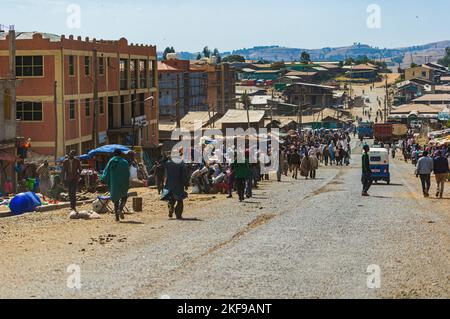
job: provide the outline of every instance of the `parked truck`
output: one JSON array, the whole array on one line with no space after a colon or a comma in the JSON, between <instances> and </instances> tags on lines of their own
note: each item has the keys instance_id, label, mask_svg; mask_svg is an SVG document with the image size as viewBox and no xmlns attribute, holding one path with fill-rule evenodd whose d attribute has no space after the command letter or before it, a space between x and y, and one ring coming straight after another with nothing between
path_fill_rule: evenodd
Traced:
<instances>
[{"instance_id":1,"label":"parked truck","mask_svg":"<svg viewBox=\"0 0 450 319\"><path fill-rule=\"evenodd\" d=\"M374 124L374 135L375 143L393 143L406 136L408 130L406 124L392 123L386 123L382 124Z\"/></svg>"}]
</instances>

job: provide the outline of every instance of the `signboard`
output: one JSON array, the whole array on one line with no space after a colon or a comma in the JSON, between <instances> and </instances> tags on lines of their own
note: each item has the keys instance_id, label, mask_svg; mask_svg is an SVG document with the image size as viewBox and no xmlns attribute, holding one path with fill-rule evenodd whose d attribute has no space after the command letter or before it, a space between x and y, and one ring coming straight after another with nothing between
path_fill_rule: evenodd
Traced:
<instances>
[{"instance_id":1,"label":"signboard","mask_svg":"<svg viewBox=\"0 0 450 319\"><path fill-rule=\"evenodd\" d=\"M137 117L132 119L132 124L138 127L144 127L148 126L148 122L145 115L143 116Z\"/></svg>"}]
</instances>

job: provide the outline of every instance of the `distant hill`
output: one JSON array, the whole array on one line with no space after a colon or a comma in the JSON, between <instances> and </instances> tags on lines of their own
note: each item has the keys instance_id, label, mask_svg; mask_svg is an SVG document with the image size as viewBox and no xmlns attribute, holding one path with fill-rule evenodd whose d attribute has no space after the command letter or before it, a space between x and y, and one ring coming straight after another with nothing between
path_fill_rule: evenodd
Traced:
<instances>
[{"instance_id":1,"label":"distant hill","mask_svg":"<svg viewBox=\"0 0 450 319\"><path fill-rule=\"evenodd\" d=\"M272 61L288 61L299 60L301 54L304 50L311 55L311 59L315 61L340 61L350 57L355 58L365 55L372 59L381 59L392 65L400 63L403 67L408 66L413 62L419 64L430 61L435 62L444 56L446 47L450 47L450 41L442 41L438 42L401 48L383 48L373 47L365 44L355 43L351 46L337 47L327 47L319 49L312 49L292 48L277 46L256 46L252 48L246 48L222 53L222 57L233 54L241 55L248 59L257 60L262 59ZM188 59L193 60L197 58L198 53L180 52L179 54L182 59Z\"/></svg>"}]
</instances>

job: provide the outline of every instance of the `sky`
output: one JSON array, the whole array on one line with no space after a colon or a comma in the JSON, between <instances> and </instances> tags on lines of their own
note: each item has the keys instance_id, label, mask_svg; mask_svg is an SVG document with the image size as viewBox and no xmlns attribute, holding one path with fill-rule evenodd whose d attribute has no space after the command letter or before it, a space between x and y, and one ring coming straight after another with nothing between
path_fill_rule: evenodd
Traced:
<instances>
[{"instance_id":1,"label":"sky","mask_svg":"<svg viewBox=\"0 0 450 319\"><path fill-rule=\"evenodd\" d=\"M392 48L415 45L450 39L450 28L448 24L448 15L450 11L450 0L419 1L415 0L259 0L225 0L221 1L209 0L73 0L69 1L49 0L0 0L0 25L14 25L17 31L37 31L102 39L118 39L123 36L131 43L156 44L161 51L167 46L173 46L178 52L183 51L197 52L207 45L211 48L217 48L222 52L231 50L263 45L274 45L310 49L327 47L346 46L358 42L384 48Z\"/></svg>"}]
</instances>

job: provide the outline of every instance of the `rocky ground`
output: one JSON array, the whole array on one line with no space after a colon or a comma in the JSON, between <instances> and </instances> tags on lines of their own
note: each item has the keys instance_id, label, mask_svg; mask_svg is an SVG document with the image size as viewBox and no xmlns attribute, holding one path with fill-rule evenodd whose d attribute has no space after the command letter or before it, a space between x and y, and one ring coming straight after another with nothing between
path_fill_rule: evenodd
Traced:
<instances>
[{"instance_id":1,"label":"rocky ground","mask_svg":"<svg viewBox=\"0 0 450 319\"><path fill-rule=\"evenodd\" d=\"M233 298L385 298L450 297L450 200L448 194L444 200L424 199L420 196L419 183L413 175L413 167L398 160L392 162L393 185L374 185L369 199L360 197L359 155L355 155L355 163L348 168L321 168L315 181L285 179L282 183L271 181L263 183L254 198L241 205L236 198L228 200L222 195L195 196L188 200L184 221L168 220L165 203L159 201L155 191L139 190L144 199L144 212L127 216L125 223L115 223L112 215L104 216L99 220L68 220L68 210L0 219L0 297L39 298ZM368 269L369 265L378 265L381 271L381 289L367 288ZM80 266L81 289L68 289L67 280L71 274L67 272L69 265Z\"/></svg>"}]
</instances>

